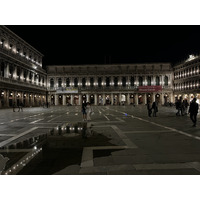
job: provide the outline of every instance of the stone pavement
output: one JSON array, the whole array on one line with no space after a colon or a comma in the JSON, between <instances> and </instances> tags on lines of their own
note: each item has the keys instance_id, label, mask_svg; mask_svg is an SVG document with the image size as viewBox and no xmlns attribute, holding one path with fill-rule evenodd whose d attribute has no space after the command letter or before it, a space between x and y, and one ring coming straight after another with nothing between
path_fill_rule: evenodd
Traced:
<instances>
[{"instance_id":1,"label":"stone pavement","mask_svg":"<svg viewBox=\"0 0 200 200\"><path fill-rule=\"evenodd\" d=\"M130 106L98 106L94 107L95 114L90 122L87 123L88 131L93 133L102 135L109 139L109 144L101 146L91 145L83 148L81 163L68 166L53 174L60 175L68 174L75 175L82 175L86 174L97 175L101 174L110 175L135 175L178 174L189 174L191 175L200 174L200 135L199 122L196 127L192 127L192 123L188 116L175 116L175 107L159 107L158 117L153 117L149 118L147 115L147 108L143 105L134 107ZM73 123L82 121L82 116L80 107L76 106L56 106L48 109L44 108L27 108L22 112L17 112L13 113L11 109L7 109L1 110L0 123L0 148L11 143L31 135L35 135L48 132L52 128L67 122Z\"/></svg>"}]
</instances>

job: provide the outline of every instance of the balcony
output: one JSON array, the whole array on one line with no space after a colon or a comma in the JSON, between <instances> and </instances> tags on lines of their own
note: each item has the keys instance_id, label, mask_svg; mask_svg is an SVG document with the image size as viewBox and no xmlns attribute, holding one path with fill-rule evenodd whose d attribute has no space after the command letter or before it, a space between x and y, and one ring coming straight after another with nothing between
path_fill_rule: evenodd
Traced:
<instances>
[{"instance_id":1,"label":"balcony","mask_svg":"<svg viewBox=\"0 0 200 200\"><path fill-rule=\"evenodd\" d=\"M2 77L0 77L0 83L2 83L14 85L22 87L23 90L23 87L27 87L31 89L31 88L34 89L46 90L46 88L43 83L43 85L38 85L32 84L28 82L23 82L13 79Z\"/></svg>"},{"instance_id":2,"label":"balcony","mask_svg":"<svg viewBox=\"0 0 200 200\"><path fill-rule=\"evenodd\" d=\"M1 44L0 46L0 52L2 52L7 55L26 64L31 67L32 67L32 64L37 65L35 66L41 67L41 66L35 63L33 63L25 58L26 57L22 57L21 55L15 53L9 49L6 49L4 46L3 48Z\"/></svg>"}]
</instances>

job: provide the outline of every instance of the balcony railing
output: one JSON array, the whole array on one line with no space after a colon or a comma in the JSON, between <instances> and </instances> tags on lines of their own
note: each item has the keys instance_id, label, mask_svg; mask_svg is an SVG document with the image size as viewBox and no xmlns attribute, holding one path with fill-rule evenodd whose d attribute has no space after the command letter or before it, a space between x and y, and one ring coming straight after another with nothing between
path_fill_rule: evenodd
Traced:
<instances>
[{"instance_id":1,"label":"balcony railing","mask_svg":"<svg viewBox=\"0 0 200 200\"><path fill-rule=\"evenodd\" d=\"M74 89L78 89L78 91L106 91L127 91L132 90L136 91L138 90L138 86L124 86L126 87L120 86L110 86L108 87L104 86L98 87L100 86L92 86L94 87L89 86L85 86L85 87L80 86L78 87L73 87ZM67 88L64 87L47 87L47 90L52 91L60 90L63 91ZM172 86L164 86L161 88L166 89L173 89Z\"/></svg>"},{"instance_id":2,"label":"balcony railing","mask_svg":"<svg viewBox=\"0 0 200 200\"><path fill-rule=\"evenodd\" d=\"M1 44L0 46L0 52L2 52L7 55L12 57L13 58L14 58L30 66L32 66L32 64L36 65L37 66L41 67L41 66L35 63L33 63L25 58L26 57L22 57L20 54L16 54L9 49L6 49L4 46L3 48Z\"/></svg>"},{"instance_id":3,"label":"balcony railing","mask_svg":"<svg viewBox=\"0 0 200 200\"><path fill-rule=\"evenodd\" d=\"M0 82L10 84L17 85L23 87L27 87L31 88L40 89L46 90L46 88L44 84L40 85L42 84L39 85L31 84L28 82L23 82L13 79L2 77L0 77Z\"/></svg>"}]
</instances>

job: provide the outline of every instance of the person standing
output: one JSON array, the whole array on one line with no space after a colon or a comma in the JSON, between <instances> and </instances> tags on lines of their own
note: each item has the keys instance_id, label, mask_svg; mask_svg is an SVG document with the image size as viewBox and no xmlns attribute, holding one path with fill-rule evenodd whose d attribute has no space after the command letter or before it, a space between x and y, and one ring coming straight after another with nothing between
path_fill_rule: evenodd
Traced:
<instances>
[{"instance_id":1,"label":"person standing","mask_svg":"<svg viewBox=\"0 0 200 200\"><path fill-rule=\"evenodd\" d=\"M19 108L18 112L20 112L20 109L23 113L23 103L21 102L20 101Z\"/></svg>"},{"instance_id":2,"label":"person standing","mask_svg":"<svg viewBox=\"0 0 200 200\"><path fill-rule=\"evenodd\" d=\"M198 103L196 103L196 98L193 98L193 99L190 104L189 110L190 116L191 121L192 120L194 128L196 126L197 116L198 111L199 107Z\"/></svg>"},{"instance_id":3,"label":"person standing","mask_svg":"<svg viewBox=\"0 0 200 200\"><path fill-rule=\"evenodd\" d=\"M88 101L87 103L86 110L87 116L87 120L91 120L91 116L92 110L91 105Z\"/></svg>"},{"instance_id":4,"label":"person standing","mask_svg":"<svg viewBox=\"0 0 200 200\"><path fill-rule=\"evenodd\" d=\"M158 105L157 101L154 101L152 105L153 113L153 117L157 117L156 114L158 111Z\"/></svg>"},{"instance_id":5,"label":"person standing","mask_svg":"<svg viewBox=\"0 0 200 200\"><path fill-rule=\"evenodd\" d=\"M152 111L151 105L149 100L147 103L148 116L151 117Z\"/></svg>"},{"instance_id":6,"label":"person standing","mask_svg":"<svg viewBox=\"0 0 200 200\"><path fill-rule=\"evenodd\" d=\"M87 117L86 106L87 106L85 102L86 101L83 101L82 106L83 120L83 121L87 121Z\"/></svg>"},{"instance_id":7,"label":"person standing","mask_svg":"<svg viewBox=\"0 0 200 200\"><path fill-rule=\"evenodd\" d=\"M14 101L13 106L13 112L15 112L16 103Z\"/></svg>"}]
</instances>

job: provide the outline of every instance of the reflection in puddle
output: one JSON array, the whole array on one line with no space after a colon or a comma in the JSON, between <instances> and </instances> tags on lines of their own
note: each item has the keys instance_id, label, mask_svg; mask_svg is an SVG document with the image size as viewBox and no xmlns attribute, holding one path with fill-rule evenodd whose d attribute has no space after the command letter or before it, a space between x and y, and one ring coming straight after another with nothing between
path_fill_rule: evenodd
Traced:
<instances>
[{"instance_id":1,"label":"reflection in puddle","mask_svg":"<svg viewBox=\"0 0 200 200\"><path fill-rule=\"evenodd\" d=\"M71 165L81 165L82 151L84 147L95 146L111 146L110 139L102 134L95 133L92 131L89 123L84 122L73 124L67 123L57 126L49 131L48 133L33 133L25 136L21 138L16 140L7 146L0 148L0 152L4 157L8 157L9 159L6 165L5 170L1 173L9 175L11 174L30 175L48 175L53 174Z\"/></svg>"}]
</instances>

